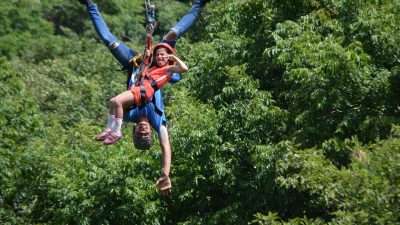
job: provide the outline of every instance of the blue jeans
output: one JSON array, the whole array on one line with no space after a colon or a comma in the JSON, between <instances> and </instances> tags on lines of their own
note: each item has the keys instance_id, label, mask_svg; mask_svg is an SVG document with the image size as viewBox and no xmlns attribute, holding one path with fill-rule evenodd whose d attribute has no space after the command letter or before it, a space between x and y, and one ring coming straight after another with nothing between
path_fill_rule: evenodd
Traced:
<instances>
[{"instance_id":1,"label":"blue jeans","mask_svg":"<svg viewBox=\"0 0 400 225\"><path fill-rule=\"evenodd\" d=\"M205 4L206 3L199 1L201 0L196 0L193 4L191 8L180 20L171 30L172 30L176 33L177 37L176 40L178 40L191 26L197 19L200 14L202 8Z\"/></svg>"},{"instance_id":2,"label":"blue jeans","mask_svg":"<svg viewBox=\"0 0 400 225\"><path fill-rule=\"evenodd\" d=\"M110 31L102 17L98 9L96 4L88 6L89 15L92 21L94 27L100 38L104 43L110 50L113 55L119 62L123 67L127 67L131 58L138 54L131 49L122 42L115 37ZM116 47L112 48L110 47L115 43L120 44Z\"/></svg>"},{"instance_id":3,"label":"blue jeans","mask_svg":"<svg viewBox=\"0 0 400 225\"><path fill-rule=\"evenodd\" d=\"M102 17L98 9L96 4L88 6L89 15L92 21L94 27L99 36L104 43L110 50L116 59L125 67L128 65L130 59L138 54L128 47L122 42L115 37L110 31ZM167 43L174 47L175 47L176 42L191 26L195 22L199 15L201 10L205 3L200 1L201 0L196 0L190 9L171 30L175 32L177 36L175 40L162 40L161 42ZM112 44L117 43L116 46Z\"/></svg>"},{"instance_id":4,"label":"blue jeans","mask_svg":"<svg viewBox=\"0 0 400 225\"><path fill-rule=\"evenodd\" d=\"M174 48L177 41L192 25L197 19L199 16L202 8L204 7L205 3L200 1L201 0L196 0L193 4L191 8L179 21L171 30L176 33L176 40L170 41L172 40L166 40L164 39L160 42L167 43Z\"/></svg>"}]
</instances>

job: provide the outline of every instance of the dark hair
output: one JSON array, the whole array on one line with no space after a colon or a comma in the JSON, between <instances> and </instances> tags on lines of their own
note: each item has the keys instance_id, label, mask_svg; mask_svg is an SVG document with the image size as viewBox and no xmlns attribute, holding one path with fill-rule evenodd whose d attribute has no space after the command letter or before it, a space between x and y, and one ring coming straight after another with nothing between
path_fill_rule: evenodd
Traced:
<instances>
[{"instance_id":1,"label":"dark hair","mask_svg":"<svg viewBox=\"0 0 400 225\"><path fill-rule=\"evenodd\" d=\"M150 148L152 144L152 139L150 135L150 137L146 137L135 135L136 125L133 127L132 138L133 136L133 141L135 148L142 150L146 150L150 149Z\"/></svg>"}]
</instances>

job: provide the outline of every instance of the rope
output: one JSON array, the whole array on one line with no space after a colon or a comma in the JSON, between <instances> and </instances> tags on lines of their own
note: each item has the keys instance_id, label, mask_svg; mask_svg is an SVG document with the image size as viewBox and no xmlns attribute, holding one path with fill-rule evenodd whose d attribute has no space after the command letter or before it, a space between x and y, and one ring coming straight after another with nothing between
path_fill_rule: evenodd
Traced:
<instances>
[{"instance_id":1,"label":"rope","mask_svg":"<svg viewBox=\"0 0 400 225\"><path fill-rule=\"evenodd\" d=\"M155 5L151 4L150 0L144 0L145 4L146 14L145 12L146 24L146 30L147 34L151 34L154 32L155 24Z\"/></svg>"},{"instance_id":2,"label":"rope","mask_svg":"<svg viewBox=\"0 0 400 225\"><path fill-rule=\"evenodd\" d=\"M168 2L161 5L157 7L157 9L161 8L167 5L172 3L174 0L170 0L172 1L168 1Z\"/></svg>"},{"instance_id":3,"label":"rope","mask_svg":"<svg viewBox=\"0 0 400 225\"><path fill-rule=\"evenodd\" d=\"M152 35L154 31L156 21L155 20L155 7L151 2L150 0L144 0L146 12L145 16L146 18L146 28L147 38L144 50L144 54L142 58L141 62L139 66L138 80L139 82L142 78L142 73L147 69L149 62L152 58L150 56L146 56L146 50L150 50L152 46Z\"/></svg>"}]
</instances>

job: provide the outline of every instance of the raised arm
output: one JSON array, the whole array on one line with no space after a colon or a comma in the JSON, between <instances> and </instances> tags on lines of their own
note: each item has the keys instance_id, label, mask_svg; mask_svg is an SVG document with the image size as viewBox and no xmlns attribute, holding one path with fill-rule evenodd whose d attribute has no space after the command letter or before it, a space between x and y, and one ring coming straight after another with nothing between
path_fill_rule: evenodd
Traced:
<instances>
[{"instance_id":1,"label":"raised arm","mask_svg":"<svg viewBox=\"0 0 400 225\"><path fill-rule=\"evenodd\" d=\"M169 176L171 164L171 149L167 129L165 125L162 125L159 132L159 139L162 150L162 174L158 180L156 181L156 185L157 185L160 192L160 194L165 195L171 192L172 186Z\"/></svg>"},{"instance_id":2,"label":"raised arm","mask_svg":"<svg viewBox=\"0 0 400 225\"><path fill-rule=\"evenodd\" d=\"M168 56L170 61L174 61L175 63L174 65L170 66L167 70L167 74L170 76L172 76L173 73L181 73L179 74L185 73L188 69L187 65L181 60L176 56L174 55L170 55Z\"/></svg>"}]
</instances>

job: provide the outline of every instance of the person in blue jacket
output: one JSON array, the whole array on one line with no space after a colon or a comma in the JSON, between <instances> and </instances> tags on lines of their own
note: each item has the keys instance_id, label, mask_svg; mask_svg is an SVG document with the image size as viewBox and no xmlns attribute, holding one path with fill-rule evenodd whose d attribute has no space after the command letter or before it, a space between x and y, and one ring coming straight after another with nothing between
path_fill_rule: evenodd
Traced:
<instances>
[{"instance_id":1,"label":"person in blue jacket","mask_svg":"<svg viewBox=\"0 0 400 225\"><path fill-rule=\"evenodd\" d=\"M134 108L129 110L125 110L124 118L116 118L112 115L108 116L106 132L99 135L96 140L101 141L105 140L112 130L117 134L121 128L122 120L135 123L133 130L133 141L136 148L141 149L149 149L152 143L152 127L158 134L159 140L162 150L162 174L156 183L162 195L170 192L172 187L169 177L171 162L171 149L166 124L166 120L162 96L162 89L155 92L152 100L144 106ZM127 69L128 77L139 69L132 64L134 57L139 54L127 46L121 41L116 38L110 31L102 17L96 4L91 0L79 0L82 4L86 5L89 15L94 27L100 38L113 55L123 67ZM202 9L209 0L195 0L191 8L180 20L163 38L162 43L168 43L173 49L177 41L190 27L197 19ZM174 74L172 78L169 82L174 83L180 80L180 74ZM127 85L128 89L134 82L134 77L128 80Z\"/></svg>"}]
</instances>

